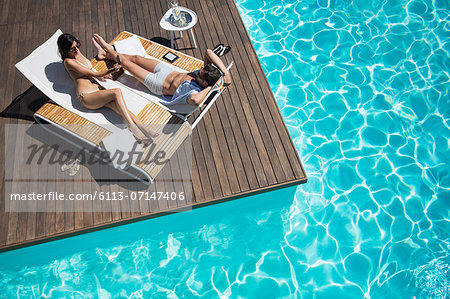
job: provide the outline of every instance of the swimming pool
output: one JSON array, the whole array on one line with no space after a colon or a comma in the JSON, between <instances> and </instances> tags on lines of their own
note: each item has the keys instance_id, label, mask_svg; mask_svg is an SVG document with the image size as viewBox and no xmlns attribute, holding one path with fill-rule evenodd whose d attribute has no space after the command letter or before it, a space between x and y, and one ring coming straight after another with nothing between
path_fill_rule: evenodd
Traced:
<instances>
[{"instance_id":1,"label":"swimming pool","mask_svg":"<svg viewBox=\"0 0 450 299\"><path fill-rule=\"evenodd\" d=\"M237 4L309 177L307 184L205 208L133 224L0 254L0 296L44 296L83 298L104 298L113 297L146 298L155 293L160 297L228 297L272 298L277 297L360 298L366 295L375 298L444 297L449 294L449 156L449 22L447 2L433 1L276 1L238 0Z\"/></svg>"}]
</instances>

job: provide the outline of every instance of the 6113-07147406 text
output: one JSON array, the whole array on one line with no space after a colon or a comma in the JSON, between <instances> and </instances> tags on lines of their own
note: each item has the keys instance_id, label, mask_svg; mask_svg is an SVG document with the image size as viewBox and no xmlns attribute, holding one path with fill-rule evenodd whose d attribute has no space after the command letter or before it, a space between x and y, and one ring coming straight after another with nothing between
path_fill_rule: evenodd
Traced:
<instances>
[{"instance_id":1,"label":"6113-07147406 text","mask_svg":"<svg viewBox=\"0 0 450 299\"><path fill-rule=\"evenodd\" d=\"M152 200L157 201L162 200L173 201L178 200L182 201L185 200L185 192L159 192L155 191L153 192L137 191L126 193L118 191L116 192L100 192L96 191L93 193L74 193L66 194L57 192L39 193L34 192L30 193L16 193L10 194L10 200L13 201L95 201L93 200L107 201L128 200L126 199L137 200Z\"/></svg>"}]
</instances>

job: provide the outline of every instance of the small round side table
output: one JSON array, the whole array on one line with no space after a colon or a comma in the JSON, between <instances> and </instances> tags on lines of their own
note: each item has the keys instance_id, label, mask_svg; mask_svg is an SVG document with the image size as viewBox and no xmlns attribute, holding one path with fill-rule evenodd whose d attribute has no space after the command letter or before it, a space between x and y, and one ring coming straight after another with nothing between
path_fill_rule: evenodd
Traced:
<instances>
[{"instance_id":1,"label":"small round side table","mask_svg":"<svg viewBox=\"0 0 450 299\"><path fill-rule=\"evenodd\" d=\"M190 15L190 21L183 26L178 26L174 25L171 21L172 9L169 9L164 15L160 21L160 25L163 30L169 31L170 35L171 44L171 48L174 48L174 32L176 31L180 32L180 36L182 37L182 31L190 30L189 31L194 44L194 48L197 48L197 45L192 28L195 26L198 20L197 14L193 11L187 8L179 6L180 14L184 13Z\"/></svg>"}]
</instances>

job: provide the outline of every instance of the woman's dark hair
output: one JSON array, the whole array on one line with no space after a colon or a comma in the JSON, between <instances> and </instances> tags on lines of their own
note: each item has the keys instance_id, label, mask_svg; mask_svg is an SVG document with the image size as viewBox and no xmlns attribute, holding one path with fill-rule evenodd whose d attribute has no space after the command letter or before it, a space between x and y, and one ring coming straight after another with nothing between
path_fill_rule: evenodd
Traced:
<instances>
[{"instance_id":1,"label":"woman's dark hair","mask_svg":"<svg viewBox=\"0 0 450 299\"><path fill-rule=\"evenodd\" d=\"M200 78L207 82L209 86L213 86L217 81L220 77L221 75L220 71L216 67L211 64L207 64L204 68L203 74L203 78Z\"/></svg>"},{"instance_id":2,"label":"woman's dark hair","mask_svg":"<svg viewBox=\"0 0 450 299\"><path fill-rule=\"evenodd\" d=\"M68 56L68 54L71 48L74 41L79 45L79 41L72 35L68 33L65 33L60 36L59 37L57 41L58 49L62 59L65 60Z\"/></svg>"}]
</instances>

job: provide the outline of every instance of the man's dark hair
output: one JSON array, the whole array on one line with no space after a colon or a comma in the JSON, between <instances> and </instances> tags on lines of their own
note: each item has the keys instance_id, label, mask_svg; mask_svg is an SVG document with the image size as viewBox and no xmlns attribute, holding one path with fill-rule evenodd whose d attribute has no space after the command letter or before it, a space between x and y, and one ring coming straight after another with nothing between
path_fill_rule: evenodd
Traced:
<instances>
[{"instance_id":1,"label":"man's dark hair","mask_svg":"<svg viewBox=\"0 0 450 299\"><path fill-rule=\"evenodd\" d=\"M208 84L209 86L213 86L221 76L221 73L218 68L211 64L208 64L204 66L204 68L203 75L201 79L205 80Z\"/></svg>"}]
</instances>

